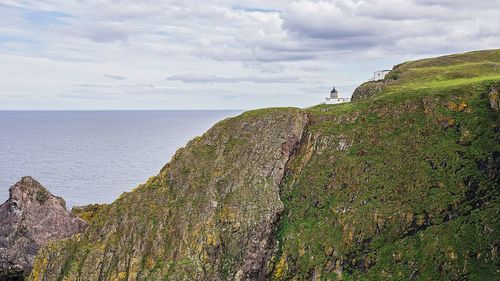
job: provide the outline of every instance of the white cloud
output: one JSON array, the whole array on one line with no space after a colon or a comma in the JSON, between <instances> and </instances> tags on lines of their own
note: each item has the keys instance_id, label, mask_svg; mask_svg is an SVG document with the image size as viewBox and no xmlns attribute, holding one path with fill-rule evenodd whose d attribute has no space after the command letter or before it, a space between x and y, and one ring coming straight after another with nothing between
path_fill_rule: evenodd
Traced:
<instances>
[{"instance_id":1,"label":"white cloud","mask_svg":"<svg viewBox=\"0 0 500 281\"><path fill-rule=\"evenodd\" d=\"M3 88L0 94L0 108L82 108L148 107L177 108L193 107L216 108L248 108L266 105L309 105L322 101L321 91L336 83L344 93L349 93L356 85L369 77L372 70L389 67L398 62L426 56L480 49L498 48L500 44L500 0L362 0L299 0L295 1L283 0L208 0L204 1L184 0L50 0L28 1L0 0L0 84ZM219 97L199 104L198 99L205 99L209 90ZM86 103L74 97L90 97ZM90 102L103 96L107 99L94 103Z\"/></svg>"}]
</instances>

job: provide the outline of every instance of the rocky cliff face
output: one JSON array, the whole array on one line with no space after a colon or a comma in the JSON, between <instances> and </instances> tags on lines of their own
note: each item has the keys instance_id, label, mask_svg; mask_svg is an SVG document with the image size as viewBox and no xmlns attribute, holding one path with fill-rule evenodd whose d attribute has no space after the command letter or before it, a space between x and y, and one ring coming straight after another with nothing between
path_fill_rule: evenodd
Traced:
<instances>
[{"instance_id":1,"label":"rocky cliff face","mask_svg":"<svg viewBox=\"0 0 500 281\"><path fill-rule=\"evenodd\" d=\"M0 206L0 280L15 280L29 274L30 270L33 265L33 259L39 248L49 241L68 237L85 229L86 223L67 212L64 200L51 194L35 180L29 177L23 177L21 180L9 189L10 196L7 201Z\"/></svg>"},{"instance_id":2,"label":"rocky cliff face","mask_svg":"<svg viewBox=\"0 0 500 281\"><path fill-rule=\"evenodd\" d=\"M130 193L124 194L113 205L104 207L92 221L87 231L79 237L53 244L44 250L32 276L36 280L54 280L64 275L71 279L88 280L160 280L164 278L172 280L207 280L246 279L257 280L265 278L268 259L274 246L274 229L283 210L283 204L279 196L279 189L288 160L298 144L308 120L305 112L295 109L245 113L238 118L221 122L201 137L193 140L184 148L178 151L169 164L163 168L160 174Z\"/></svg>"},{"instance_id":3,"label":"rocky cliff face","mask_svg":"<svg viewBox=\"0 0 500 281\"><path fill-rule=\"evenodd\" d=\"M500 165L499 115L494 90L500 86L500 50L493 50L406 63L397 67L392 82L382 88L376 96L350 104L323 105L304 110L286 108L252 111L221 122L179 151L157 176L96 212L85 232L72 238L48 244L38 254L30 280L448 280L494 280L498 275L498 255L500 246L499 197L498 172Z\"/></svg>"}]
</instances>

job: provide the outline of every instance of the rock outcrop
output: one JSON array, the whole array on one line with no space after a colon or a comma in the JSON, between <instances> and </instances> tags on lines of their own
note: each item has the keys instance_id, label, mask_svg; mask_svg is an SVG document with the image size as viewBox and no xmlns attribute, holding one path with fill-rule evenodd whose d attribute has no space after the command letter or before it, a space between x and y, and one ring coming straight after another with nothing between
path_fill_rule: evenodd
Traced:
<instances>
[{"instance_id":1,"label":"rock outcrop","mask_svg":"<svg viewBox=\"0 0 500 281\"><path fill-rule=\"evenodd\" d=\"M369 99L373 97L382 92L384 85L384 81L368 81L370 82L366 82L359 86L355 89L352 95L351 101L354 102L358 102L360 101Z\"/></svg>"},{"instance_id":2,"label":"rock outcrop","mask_svg":"<svg viewBox=\"0 0 500 281\"><path fill-rule=\"evenodd\" d=\"M9 189L9 199L0 206L0 280L12 280L21 279L29 274L33 265L33 259L39 248L49 241L68 237L85 229L86 223L66 210L65 201L61 198L53 195L39 183L31 177L24 177Z\"/></svg>"},{"instance_id":3,"label":"rock outcrop","mask_svg":"<svg viewBox=\"0 0 500 281\"><path fill-rule=\"evenodd\" d=\"M500 91L499 89L500 87L492 87L490 92L489 95L490 102L491 108L495 110L496 111L500 110Z\"/></svg>"}]
</instances>

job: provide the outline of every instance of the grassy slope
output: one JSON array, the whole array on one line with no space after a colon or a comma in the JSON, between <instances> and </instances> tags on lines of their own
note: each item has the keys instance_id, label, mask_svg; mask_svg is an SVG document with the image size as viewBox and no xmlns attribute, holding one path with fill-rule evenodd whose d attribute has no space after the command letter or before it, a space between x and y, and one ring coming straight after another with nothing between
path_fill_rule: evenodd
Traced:
<instances>
[{"instance_id":1,"label":"grassy slope","mask_svg":"<svg viewBox=\"0 0 500 281\"><path fill-rule=\"evenodd\" d=\"M286 209L278 230L278 252L273 258L273 279L307 278L357 280L492 280L499 275L499 263L500 231L497 175L493 167L497 166L500 148L499 127L499 113L492 110L487 95L492 85L500 86L500 50L491 50L404 63L388 76L396 81L385 88L383 93L371 100L356 103L337 105L322 105L308 109L312 120L308 133L294 160L289 163L289 173L283 184L281 196Z\"/></svg>"}]
</instances>

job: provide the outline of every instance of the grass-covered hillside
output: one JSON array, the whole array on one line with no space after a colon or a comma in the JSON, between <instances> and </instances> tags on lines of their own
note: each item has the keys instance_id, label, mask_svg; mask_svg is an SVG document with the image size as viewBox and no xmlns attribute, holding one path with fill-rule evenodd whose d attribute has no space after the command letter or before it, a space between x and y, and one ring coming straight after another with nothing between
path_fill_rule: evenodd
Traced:
<instances>
[{"instance_id":1,"label":"grass-covered hillside","mask_svg":"<svg viewBox=\"0 0 500 281\"><path fill-rule=\"evenodd\" d=\"M277 234L279 252L276 256L273 279L285 280L297 277L300 281L315 276L321 279L368 280L494 280L500 276L500 241L498 172L500 151L498 92L500 85L500 49L456 55L405 63L396 67L386 78L381 92L371 99L335 106L323 105L308 109L312 121L296 156L289 164L289 172L282 188L281 198L286 206Z\"/></svg>"},{"instance_id":2,"label":"grass-covered hillside","mask_svg":"<svg viewBox=\"0 0 500 281\"><path fill-rule=\"evenodd\" d=\"M112 204L99 208L90 220L90 227L82 235L47 245L37 256L30 280L496 280L500 273L500 234L499 209L500 124L499 120L500 50L490 50L404 63L398 66L367 95L361 95L357 102L338 105L321 105L303 110L286 108L252 111L221 122L180 150L158 175L129 193L124 194Z\"/></svg>"}]
</instances>

